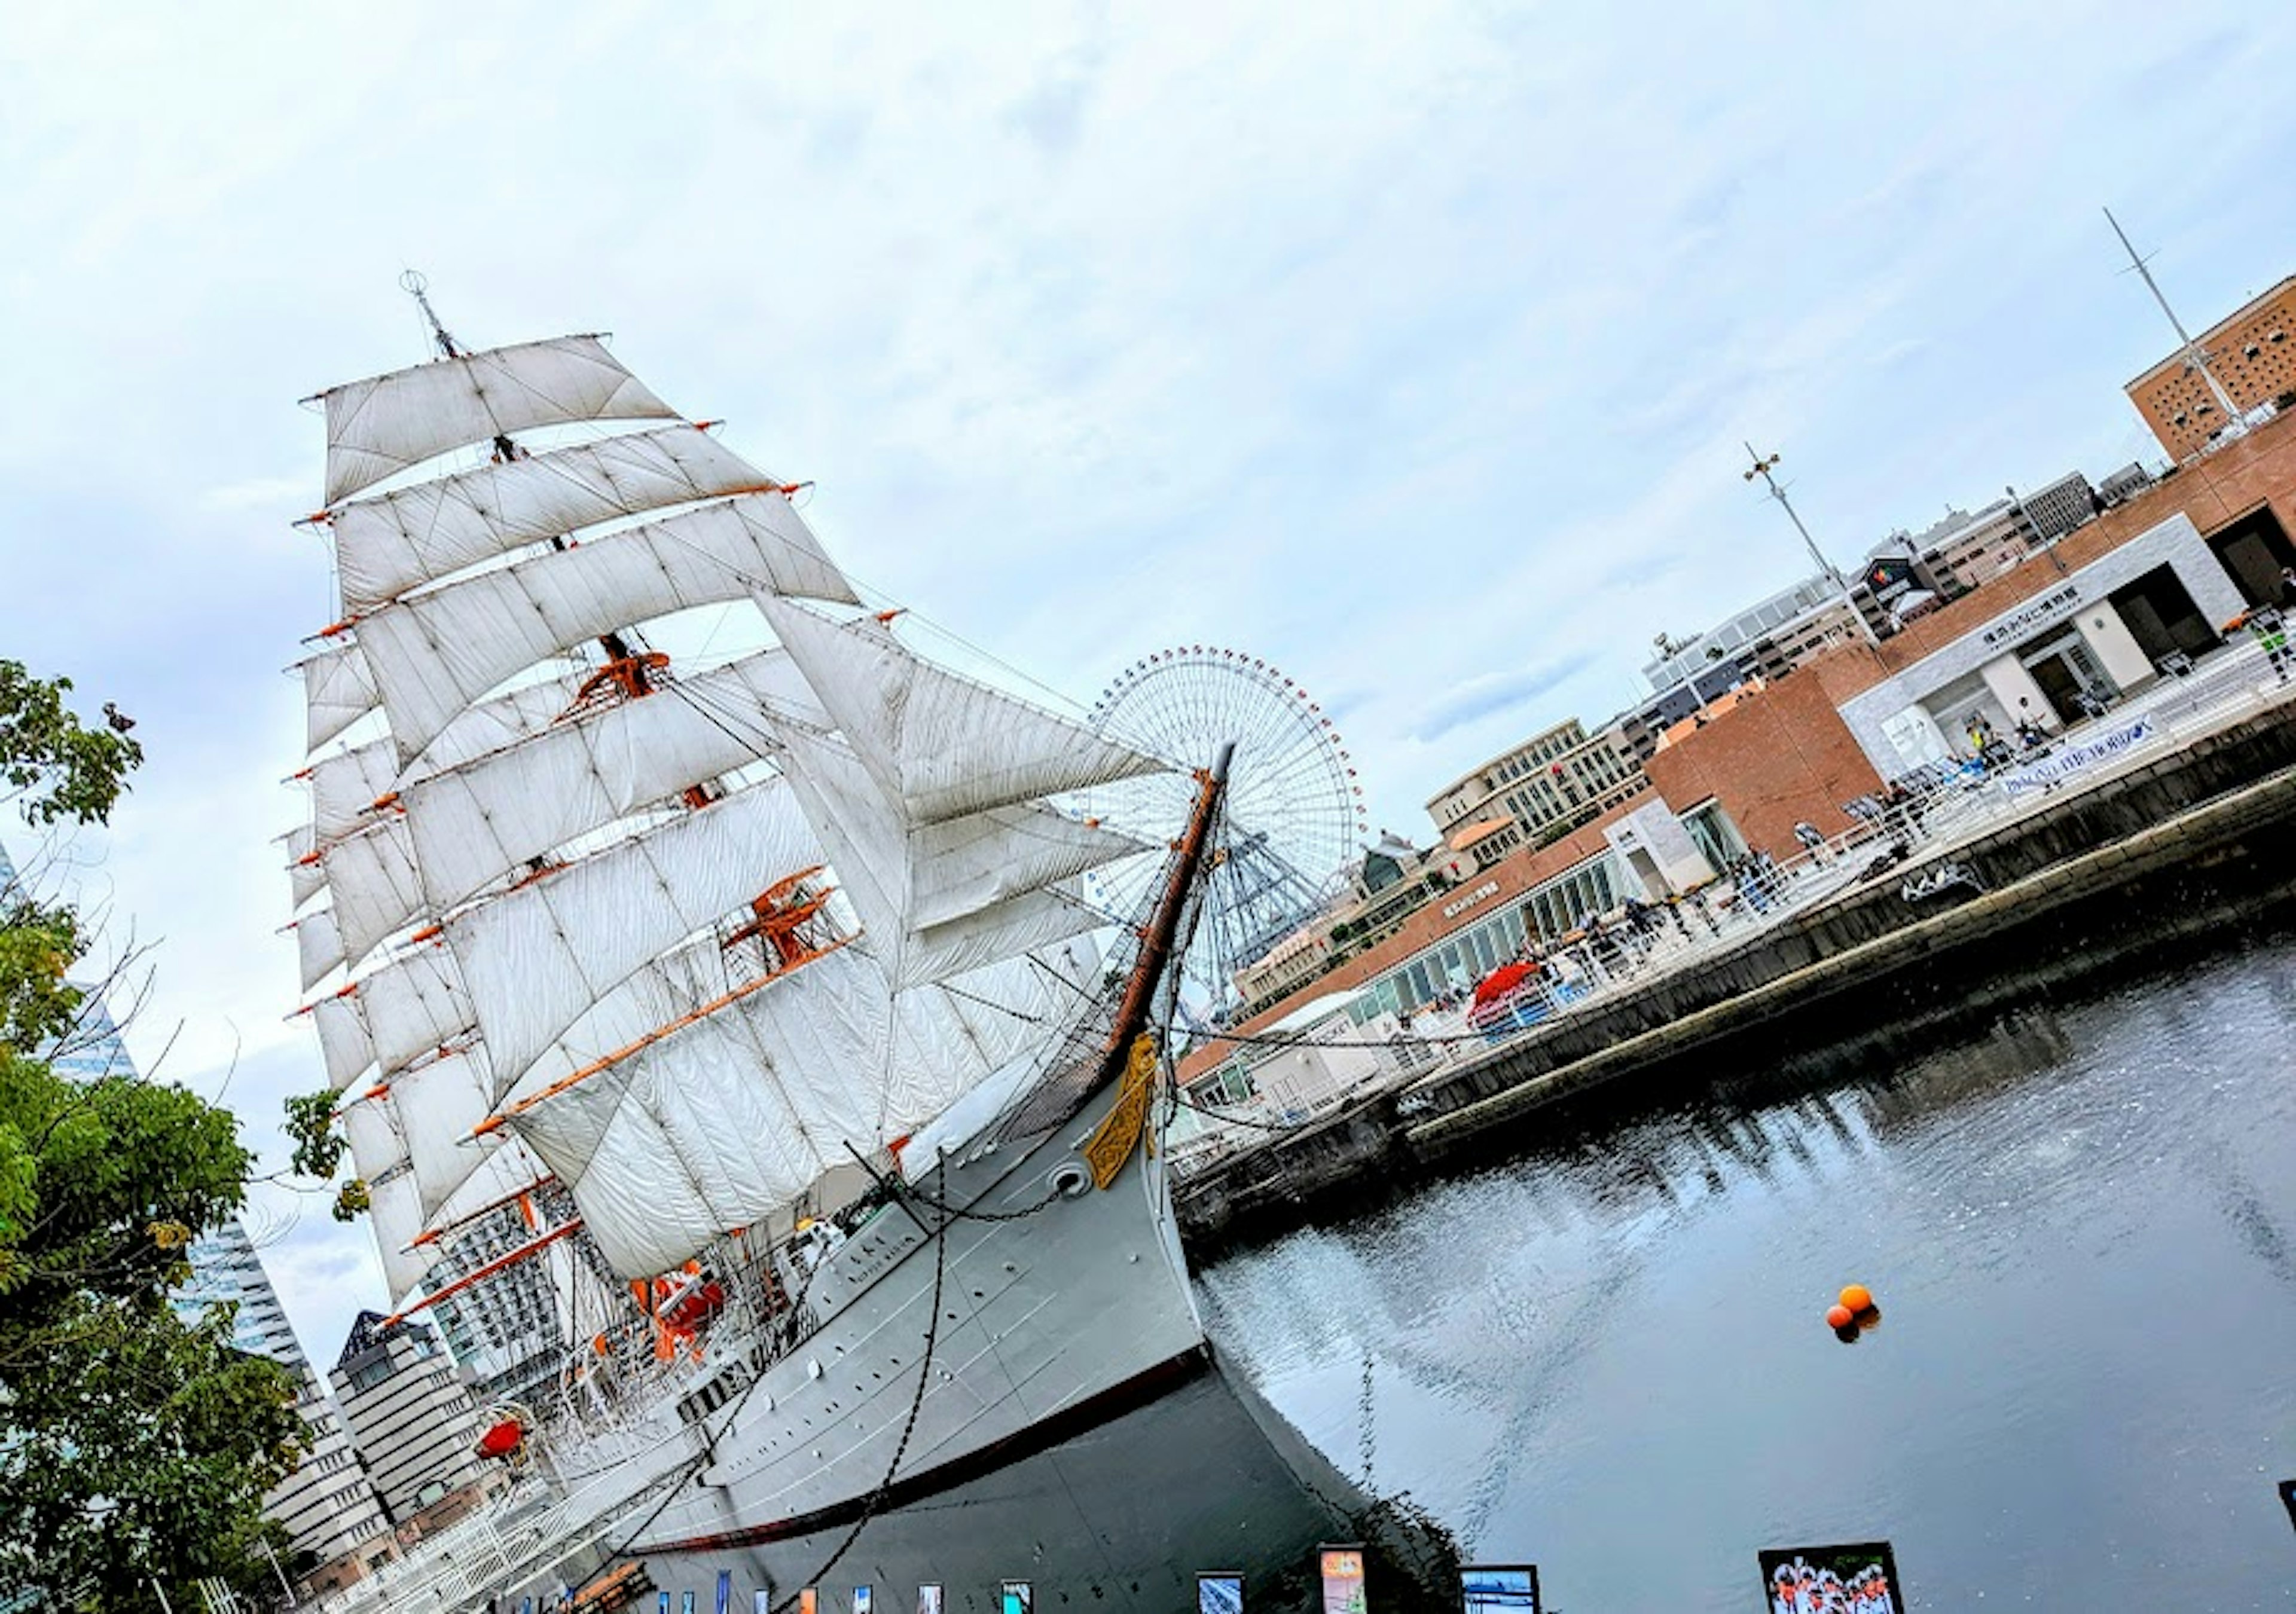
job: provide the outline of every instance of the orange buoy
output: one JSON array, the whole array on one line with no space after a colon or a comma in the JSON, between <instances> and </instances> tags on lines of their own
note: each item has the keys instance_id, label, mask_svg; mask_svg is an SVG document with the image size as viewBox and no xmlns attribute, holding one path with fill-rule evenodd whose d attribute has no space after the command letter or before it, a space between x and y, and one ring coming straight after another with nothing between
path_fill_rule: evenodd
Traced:
<instances>
[{"instance_id":1,"label":"orange buoy","mask_svg":"<svg viewBox=\"0 0 2296 1614\"><path fill-rule=\"evenodd\" d=\"M1838 1331L1851 1325L1855 1320L1855 1315L1850 1308L1842 1305L1836 1305L1826 1312L1825 1318L1828 1326Z\"/></svg>"},{"instance_id":2,"label":"orange buoy","mask_svg":"<svg viewBox=\"0 0 2296 1614\"><path fill-rule=\"evenodd\" d=\"M1862 1284L1852 1283L1840 1290L1839 1299L1841 1306L1853 1314L1862 1313L1874 1308L1874 1301L1870 1290Z\"/></svg>"}]
</instances>

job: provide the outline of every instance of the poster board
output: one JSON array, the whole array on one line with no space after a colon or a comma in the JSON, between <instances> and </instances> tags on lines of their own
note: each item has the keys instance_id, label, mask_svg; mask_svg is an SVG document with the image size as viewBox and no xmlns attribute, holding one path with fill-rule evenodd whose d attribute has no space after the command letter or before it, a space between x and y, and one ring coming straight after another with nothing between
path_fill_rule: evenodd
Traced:
<instances>
[{"instance_id":1,"label":"poster board","mask_svg":"<svg viewBox=\"0 0 2296 1614\"><path fill-rule=\"evenodd\" d=\"M1541 1606L1537 1567L1529 1565L1465 1565L1461 1570L1464 1614L1540 1614Z\"/></svg>"},{"instance_id":2,"label":"poster board","mask_svg":"<svg viewBox=\"0 0 2296 1614\"><path fill-rule=\"evenodd\" d=\"M1860 1614L1906 1614L1907 1607L1889 1542L1765 1549L1759 1554L1762 1575L1763 1607L1770 1614L1829 1614L1844 1607L1857 1609Z\"/></svg>"}]
</instances>

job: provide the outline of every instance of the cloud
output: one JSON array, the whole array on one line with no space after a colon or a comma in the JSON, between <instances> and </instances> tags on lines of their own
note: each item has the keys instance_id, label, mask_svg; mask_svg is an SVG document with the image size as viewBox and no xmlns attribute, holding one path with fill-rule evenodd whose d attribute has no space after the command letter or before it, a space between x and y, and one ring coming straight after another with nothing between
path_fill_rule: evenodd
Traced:
<instances>
[{"instance_id":1,"label":"cloud","mask_svg":"<svg viewBox=\"0 0 2296 1614\"><path fill-rule=\"evenodd\" d=\"M1457 684L1435 700L1412 736L1423 741L1434 741L1466 726L1526 704L1554 690L1586 669L1594 661L1593 652L1582 652L1510 673L1482 675Z\"/></svg>"},{"instance_id":2,"label":"cloud","mask_svg":"<svg viewBox=\"0 0 2296 1614\"><path fill-rule=\"evenodd\" d=\"M152 759L88 861L120 925L161 938L149 1036L193 1082L231 1082L250 1141L275 1156L277 1097L319 1083L297 995L274 834L303 812L296 688L276 672L336 610L324 541L289 527L316 498L321 428L297 398L428 355L397 274L419 264L449 325L474 344L604 327L639 374L777 473L818 483L808 517L856 575L1043 681L1086 698L1133 657L1169 643L1231 643L1278 664L1343 715L1374 822L1408 826L1431 790L1522 733L1626 704L1656 630L1690 631L1800 577L1800 541L1738 472L1742 437L1785 452L1797 506L1841 559L1920 513L2143 449L2118 388L2168 345L2093 207L2114 196L2189 318L2204 317L2296 266L2296 215L2267 208L2296 111L2241 84L2296 53L2296 10L2215 3L2137 12L2085 32L2032 7L1837 8L1783 32L1684 7L1654 29L1630 12L1445 3L1372 12L914 8L903 13L697 4L658 19L528 3L472 17L467 8L150 10L130 29L34 7L0 33L0 218L38 247L0 269L0 331L15 382L0 399L0 649L135 713ZM381 1294L364 1232L306 1215L287 1243L297 1322L325 1335ZM2212 160L2194 168L2185 104L2149 93L2162 61L2198 73Z\"/></svg>"}]
</instances>

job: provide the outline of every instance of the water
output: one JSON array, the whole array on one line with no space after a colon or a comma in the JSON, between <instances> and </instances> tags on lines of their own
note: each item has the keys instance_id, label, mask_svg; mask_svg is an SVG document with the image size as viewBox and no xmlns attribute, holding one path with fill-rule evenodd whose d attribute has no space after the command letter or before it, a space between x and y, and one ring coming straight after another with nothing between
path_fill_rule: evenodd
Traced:
<instances>
[{"instance_id":1,"label":"water","mask_svg":"<svg viewBox=\"0 0 2296 1614\"><path fill-rule=\"evenodd\" d=\"M2296 1473L2296 944L2284 936L2062 1009L2027 1012L1895 1069L1838 1069L1817 1079L1737 1080L1699 1105L1571 1124L1504 1167L1431 1186L1396 1208L1226 1260L1201 1274L1204 1307L1225 1356L1341 1468L1382 1494L1406 1492L1454 1532L1470 1559L1538 1562L1547 1602L1565 1611L1759 1609L1759 1547L1890 1538L1913 1610L2248 1610L2296 1602L2296 1539L2274 1485ZM1870 1284L1884 1312L1879 1331L1846 1347L1821 1322L1840 1286Z\"/></svg>"}]
</instances>

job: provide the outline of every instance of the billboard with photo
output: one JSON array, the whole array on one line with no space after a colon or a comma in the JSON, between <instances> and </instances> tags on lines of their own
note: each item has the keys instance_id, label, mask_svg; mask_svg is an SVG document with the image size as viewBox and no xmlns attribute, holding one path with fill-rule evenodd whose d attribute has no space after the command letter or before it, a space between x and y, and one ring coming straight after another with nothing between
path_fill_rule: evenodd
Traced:
<instances>
[{"instance_id":1,"label":"billboard with photo","mask_svg":"<svg viewBox=\"0 0 2296 1614\"><path fill-rule=\"evenodd\" d=\"M1871 1543L1762 1550L1759 1556L1767 1614L1906 1614L1906 1605L1889 1543Z\"/></svg>"},{"instance_id":2,"label":"billboard with photo","mask_svg":"<svg viewBox=\"0 0 2296 1614\"><path fill-rule=\"evenodd\" d=\"M1464 1566L1461 1570L1464 1614L1540 1614L1538 1571L1533 1565Z\"/></svg>"},{"instance_id":3,"label":"billboard with photo","mask_svg":"<svg viewBox=\"0 0 2296 1614\"><path fill-rule=\"evenodd\" d=\"M1323 1614L1368 1614L1365 1585L1364 1554L1360 1545L1325 1546L1320 1550L1319 1561L1323 1596Z\"/></svg>"}]
</instances>

